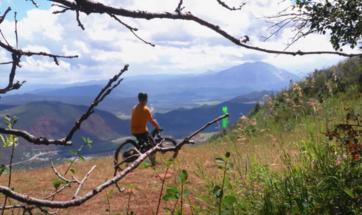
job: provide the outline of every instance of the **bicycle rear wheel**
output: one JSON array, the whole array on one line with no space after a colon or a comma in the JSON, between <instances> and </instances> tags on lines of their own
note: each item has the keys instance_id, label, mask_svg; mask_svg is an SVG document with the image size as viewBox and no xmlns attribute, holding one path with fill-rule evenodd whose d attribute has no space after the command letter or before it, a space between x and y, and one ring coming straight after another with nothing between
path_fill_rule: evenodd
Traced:
<instances>
[{"instance_id":1,"label":"bicycle rear wheel","mask_svg":"<svg viewBox=\"0 0 362 215\"><path fill-rule=\"evenodd\" d=\"M178 151L168 151L166 152L161 152L157 154L157 160L164 161L164 162L171 161L177 157ZM160 146L162 148L164 148L175 147L177 144L175 140L171 138L162 138L161 140L157 140L156 143L157 145L157 141L159 143L162 139L163 141Z\"/></svg>"},{"instance_id":2,"label":"bicycle rear wheel","mask_svg":"<svg viewBox=\"0 0 362 215\"><path fill-rule=\"evenodd\" d=\"M136 160L139 156L139 155L135 149L139 150L139 148L136 142L132 140L128 139L117 148L115 153L114 156L114 166L118 165L115 167L117 171L123 171L126 167L127 169L128 164ZM127 159L127 161L124 160Z\"/></svg>"}]
</instances>

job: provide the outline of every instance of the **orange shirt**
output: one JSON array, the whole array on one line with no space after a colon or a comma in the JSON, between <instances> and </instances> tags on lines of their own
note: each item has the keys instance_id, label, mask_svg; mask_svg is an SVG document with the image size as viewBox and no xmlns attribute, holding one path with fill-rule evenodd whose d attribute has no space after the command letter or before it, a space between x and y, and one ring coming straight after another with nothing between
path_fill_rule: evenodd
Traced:
<instances>
[{"instance_id":1,"label":"orange shirt","mask_svg":"<svg viewBox=\"0 0 362 215\"><path fill-rule=\"evenodd\" d=\"M135 106L134 106L132 110L131 121L131 130L130 130L132 134L139 134L148 131L147 126L147 121L151 119L152 119L151 111L150 110L147 106L143 106L139 104Z\"/></svg>"}]
</instances>

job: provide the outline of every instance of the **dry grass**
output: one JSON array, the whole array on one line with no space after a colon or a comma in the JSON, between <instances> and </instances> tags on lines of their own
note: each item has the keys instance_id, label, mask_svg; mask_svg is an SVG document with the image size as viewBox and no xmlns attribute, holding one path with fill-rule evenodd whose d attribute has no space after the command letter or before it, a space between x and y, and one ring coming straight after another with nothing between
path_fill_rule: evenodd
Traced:
<instances>
[{"instance_id":1,"label":"dry grass","mask_svg":"<svg viewBox=\"0 0 362 215\"><path fill-rule=\"evenodd\" d=\"M269 165L270 169L275 170L283 168L281 157L281 149L284 149L293 158L298 152L293 143L297 142L306 137L306 132L302 128L292 133L280 135L274 134L265 134L251 140L247 143L227 141L219 141L193 147L185 147L180 151L176 163L172 165L170 173L167 176L166 187L176 183L176 178L175 176L180 169L186 169L189 173L189 178L185 186L192 191L202 192L203 186L203 182L196 177L193 173L198 171L195 162L199 162L203 165L206 176L210 179L219 180L220 174L219 170L215 167L214 158L219 157L228 151L232 153L231 163L233 161L235 168L235 172L239 172L235 176L243 174L245 166L248 161L252 160L254 155L258 161ZM137 185L138 191L131 199L130 208L137 214L151 214L151 206L154 212L157 205L161 184L161 180L156 176L160 173L163 177L164 170L164 166L160 164L156 166L157 173L150 168L139 168L132 172L119 182L120 186L126 187L132 184ZM13 172L12 186L17 192L43 199L55 190L51 183L57 178L49 165L49 168L26 171L17 171ZM59 214L70 215L85 214L89 215L94 214L114 214L118 213L125 214L124 206L127 206L128 195L125 193L119 193L114 185L106 190L108 192L112 189L115 191L109 197L111 213L105 212L107 208L106 193L103 192L97 195L79 207L75 207L66 209L61 209ZM85 163L81 162L73 166L76 171L75 177L81 180L84 175L90 170L93 165L97 166L81 189L79 196L83 195L95 187L113 176L113 161L111 157L105 157L103 158L89 161ZM56 196L55 200L70 200L75 192L77 184L63 191L64 192ZM67 168L69 164L65 164L57 167L58 172L63 173ZM0 184L4 185L7 184L7 177L4 175L0 177ZM166 204L162 200L161 211ZM5 198L1 196L0 201L2 204ZM68 177L72 174L68 172Z\"/></svg>"}]
</instances>

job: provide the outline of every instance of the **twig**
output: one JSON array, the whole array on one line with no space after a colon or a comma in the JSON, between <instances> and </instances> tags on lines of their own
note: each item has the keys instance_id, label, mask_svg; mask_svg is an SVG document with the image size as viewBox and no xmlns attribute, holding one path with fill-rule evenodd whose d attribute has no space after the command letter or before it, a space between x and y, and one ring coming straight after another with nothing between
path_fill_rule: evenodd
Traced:
<instances>
[{"instance_id":1,"label":"twig","mask_svg":"<svg viewBox=\"0 0 362 215\"><path fill-rule=\"evenodd\" d=\"M89 172L88 172L79 185L72 199L74 199L78 196L77 195L81 188L84 183L89 175L96 167L96 166L97 165L93 166Z\"/></svg>"},{"instance_id":2,"label":"twig","mask_svg":"<svg viewBox=\"0 0 362 215\"><path fill-rule=\"evenodd\" d=\"M217 0L218 3L224 7L232 11L239 10L243 9L241 8L247 3L242 3L238 8L232 7L232 8L226 4L227 3L220 1L222 0Z\"/></svg>"},{"instance_id":3,"label":"twig","mask_svg":"<svg viewBox=\"0 0 362 215\"><path fill-rule=\"evenodd\" d=\"M9 62L0 63L2 65L6 64L10 64L14 62L13 61L9 61Z\"/></svg>"},{"instance_id":4,"label":"twig","mask_svg":"<svg viewBox=\"0 0 362 215\"><path fill-rule=\"evenodd\" d=\"M144 40L137 35L134 31L136 31L139 29L135 28L134 28L121 21L119 18L112 14L107 13L109 14L108 15L112 17L120 23L129 29L137 38L145 43L150 45L154 47L155 45L151 43Z\"/></svg>"},{"instance_id":5,"label":"twig","mask_svg":"<svg viewBox=\"0 0 362 215\"><path fill-rule=\"evenodd\" d=\"M79 26L83 29L81 30L85 30L85 29L81 22L79 18L79 13L80 5L79 0L75 0L77 4L76 15L76 19L78 23L78 27Z\"/></svg>"},{"instance_id":6,"label":"twig","mask_svg":"<svg viewBox=\"0 0 362 215\"><path fill-rule=\"evenodd\" d=\"M165 174L163 178L162 180L161 178L162 182L161 189L159 197L156 211L156 215L158 214L159 208L161 201L161 200L163 189L165 182L166 176L168 172L170 166L168 166L165 172Z\"/></svg>"},{"instance_id":7,"label":"twig","mask_svg":"<svg viewBox=\"0 0 362 215\"><path fill-rule=\"evenodd\" d=\"M0 16L0 24L4 21L7 14L11 9L11 7L8 7L4 13L4 15Z\"/></svg>"},{"instance_id":8,"label":"twig","mask_svg":"<svg viewBox=\"0 0 362 215\"><path fill-rule=\"evenodd\" d=\"M180 0L180 1L175 11L175 13L176 11L179 15L181 12L185 7L181 7L181 6L183 2L183 0Z\"/></svg>"},{"instance_id":9,"label":"twig","mask_svg":"<svg viewBox=\"0 0 362 215\"><path fill-rule=\"evenodd\" d=\"M126 215L129 215L129 206L130 208L129 204L130 206L131 193L128 193L129 196L127 206L127 210Z\"/></svg>"},{"instance_id":10,"label":"twig","mask_svg":"<svg viewBox=\"0 0 362 215\"><path fill-rule=\"evenodd\" d=\"M17 25L18 20L17 22L16 17L17 12L14 12L15 25L15 29L16 43L16 49L19 49L18 40Z\"/></svg>"},{"instance_id":11,"label":"twig","mask_svg":"<svg viewBox=\"0 0 362 215\"><path fill-rule=\"evenodd\" d=\"M7 44L9 46L10 46L8 42L4 36L0 28L0 32L3 38Z\"/></svg>"},{"instance_id":12,"label":"twig","mask_svg":"<svg viewBox=\"0 0 362 215\"><path fill-rule=\"evenodd\" d=\"M94 112L93 108L98 105L99 102L103 100L105 96L109 94L114 88L108 89L112 84L113 82L117 81L117 80L124 72L128 70L129 65L127 63L122 70L116 75L111 79L109 80L108 84L104 87L102 89L95 99L91 105L88 109L86 113L82 115L78 121L75 124L65 139L67 141L71 140L72 137L76 130L80 128L81 123L85 120ZM116 87L120 82L120 81L115 85ZM107 91L105 94L103 93L107 90Z\"/></svg>"},{"instance_id":13,"label":"twig","mask_svg":"<svg viewBox=\"0 0 362 215\"><path fill-rule=\"evenodd\" d=\"M37 7L40 5L38 4L34 1L34 0L29 0Z\"/></svg>"}]
</instances>

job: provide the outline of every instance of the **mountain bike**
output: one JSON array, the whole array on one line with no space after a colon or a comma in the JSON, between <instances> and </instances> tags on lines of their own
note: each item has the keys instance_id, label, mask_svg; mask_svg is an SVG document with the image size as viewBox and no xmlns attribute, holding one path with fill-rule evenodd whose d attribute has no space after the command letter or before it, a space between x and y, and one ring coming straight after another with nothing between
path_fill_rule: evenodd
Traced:
<instances>
[{"instance_id":1,"label":"mountain bike","mask_svg":"<svg viewBox=\"0 0 362 215\"><path fill-rule=\"evenodd\" d=\"M124 170L128 165L130 163L136 160L139 156L139 152L143 153L161 142L160 147L167 148L176 146L177 144L175 140L171 138L166 137L162 137L159 130L155 129L151 132L152 140L150 137L148 141L144 141L140 143L135 141L131 139L128 139L117 148L114 155L114 162L115 168L119 171ZM170 151L158 153L157 158L163 160L163 159L167 160L171 160L177 156L178 151ZM126 159L128 160L122 163Z\"/></svg>"}]
</instances>

